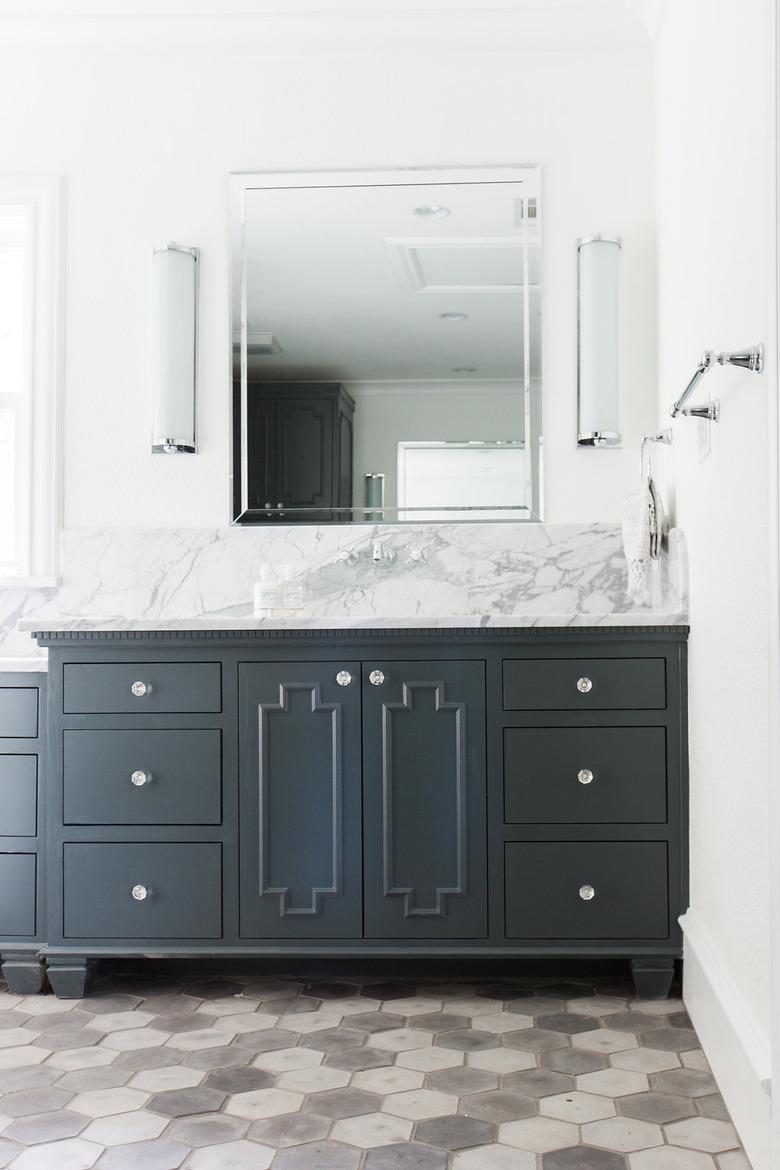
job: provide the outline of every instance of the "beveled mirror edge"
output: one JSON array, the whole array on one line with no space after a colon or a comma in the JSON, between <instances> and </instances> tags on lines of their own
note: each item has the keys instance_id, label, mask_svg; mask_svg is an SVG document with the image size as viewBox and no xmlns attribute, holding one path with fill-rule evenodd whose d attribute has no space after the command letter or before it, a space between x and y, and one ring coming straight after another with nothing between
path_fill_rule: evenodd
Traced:
<instances>
[{"instance_id":1,"label":"beveled mirror edge","mask_svg":"<svg viewBox=\"0 0 780 1170\"><path fill-rule=\"evenodd\" d=\"M296 170L288 171L241 170L228 173L227 223L229 299L228 329L229 395L230 470L228 480L230 526L274 524L266 517L265 510L247 507L246 396L242 391L247 379L246 322L246 278L243 243L247 192L262 189L387 185L388 176L393 176L393 185L460 183L513 183L533 181L539 198L542 193L542 168L541 164L500 163L485 165L406 166L375 168L336 168L323 171ZM499 519L493 517L481 523L543 523L543 477L542 458L543 436L540 424L537 455L528 471L531 506L519 505L511 509L517 514ZM474 517L454 520L443 514L432 520L384 518L351 519L343 523L365 527L383 524L396 526L423 523L474 523L480 509L474 509ZM332 525L333 508L322 508L322 519L296 521L296 526ZM531 435L531 394L528 386L524 394L525 433ZM235 393L239 395L241 423L240 444L236 444L235 423ZM240 381L234 377L236 337L240 356ZM411 509L385 506L384 511L407 511ZM368 511L357 506L344 511ZM253 518L259 510L264 518ZM481 509L496 512L497 507ZM309 514L317 509L307 508Z\"/></svg>"}]
</instances>

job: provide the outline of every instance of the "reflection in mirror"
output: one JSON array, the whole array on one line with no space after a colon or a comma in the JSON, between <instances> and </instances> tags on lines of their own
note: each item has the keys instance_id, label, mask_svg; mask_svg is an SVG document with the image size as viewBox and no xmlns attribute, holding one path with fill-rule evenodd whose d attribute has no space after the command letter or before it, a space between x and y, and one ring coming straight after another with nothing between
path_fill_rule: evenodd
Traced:
<instances>
[{"instance_id":1,"label":"reflection in mirror","mask_svg":"<svg viewBox=\"0 0 780 1170\"><path fill-rule=\"evenodd\" d=\"M233 176L231 190L233 293L233 515L239 523L511 520L540 518L541 398L541 206L538 168L506 168L387 172Z\"/></svg>"}]
</instances>

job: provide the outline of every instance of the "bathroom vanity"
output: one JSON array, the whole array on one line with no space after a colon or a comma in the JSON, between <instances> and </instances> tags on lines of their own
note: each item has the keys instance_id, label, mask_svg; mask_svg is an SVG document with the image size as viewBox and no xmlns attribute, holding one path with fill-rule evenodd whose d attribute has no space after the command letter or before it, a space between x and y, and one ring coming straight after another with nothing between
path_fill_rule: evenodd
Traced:
<instances>
[{"instance_id":1,"label":"bathroom vanity","mask_svg":"<svg viewBox=\"0 0 780 1170\"><path fill-rule=\"evenodd\" d=\"M194 628L118 629L51 628L36 635L49 650L48 697L48 770L38 792L41 836L3 837L0 868L11 854L30 858L17 876L34 911L20 924L1 914L3 970L13 989L39 986L42 963L58 996L81 996L93 960L102 956L427 955L541 956L628 957L640 996L665 996L682 946L677 918L687 906L686 626L403 628L198 628ZM19 746L6 724L0 742Z\"/></svg>"}]
</instances>

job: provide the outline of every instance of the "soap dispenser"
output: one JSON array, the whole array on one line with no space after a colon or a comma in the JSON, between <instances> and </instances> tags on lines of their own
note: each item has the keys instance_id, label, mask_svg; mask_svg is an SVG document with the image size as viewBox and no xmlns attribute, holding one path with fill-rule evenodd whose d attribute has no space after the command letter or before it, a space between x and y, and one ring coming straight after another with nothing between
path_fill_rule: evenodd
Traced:
<instances>
[{"instance_id":1,"label":"soap dispenser","mask_svg":"<svg viewBox=\"0 0 780 1170\"><path fill-rule=\"evenodd\" d=\"M262 565L260 572L260 580L255 583L253 592L254 606L254 616L268 618L274 616L280 604L280 594L279 581L271 565L267 563Z\"/></svg>"},{"instance_id":2,"label":"soap dispenser","mask_svg":"<svg viewBox=\"0 0 780 1170\"><path fill-rule=\"evenodd\" d=\"M279 607L275 611L274 616L280 618L298 617L303 609L304 603L303 582L294 574L292 564L285 563L279 566L281 578Z\"/></svg>"}]
</instances>

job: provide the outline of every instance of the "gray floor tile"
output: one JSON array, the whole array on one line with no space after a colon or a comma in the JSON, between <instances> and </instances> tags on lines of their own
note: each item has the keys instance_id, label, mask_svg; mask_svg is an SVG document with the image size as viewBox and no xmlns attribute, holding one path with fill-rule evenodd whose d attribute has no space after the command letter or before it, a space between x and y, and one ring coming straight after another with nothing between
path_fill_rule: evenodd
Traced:
<instances>
[{"instance_id":1,"label":"gray floor tile","mask_svg":"<svg viewBox=\"0 0 780 1170\"><path fill-rule=\"evenodd\" d=\"M673 1094L652 1091L619 1098L616 1103L618 1111L622 1115L658 1124L664 1124L695 1115L697 1111L691 1098Z\"/></svg>"},{"instance_id":2,"label":"gray floor tile","mask_svg":"<svg viewBox=\"0 0 780 1170\"><path fill-rule=\"evenodd\" d=\"M372 1149L367 1152L364 1164L364 1170L446 1170L448 1161L448 1152L418 1143L399 1143Z\"/></svg>"},{"instance_id":3,"label":"gray floor tile","mask_svg":"<svg viewBox=\"0 0 780 1170\"><path fill-rule=\"evenodd\" d=\"M178 1118L199 1114L212 1113L220 1109L227 1096L225 1092L201 1086L167 1091L153 1095L147 1103L147 1109L171 1118Z\"/></svg>"},{"instance_id":4,"label":"gray floor tile","mask_svg":"<svg viewBox=\"0 0 780 1170\"><path fill-rule=\"evenodd\" d=\"M302 1146L292 1146L280 1151L274 1160L273 1170L357 1170L361 1155L361 1151L346 1146L342 1144L325 1140Z\"/></svg>"},{"instance_id":5,"label":"gray floor tile","mask_svg":"<svg viewBox=\"0 0 780 1170\"><path fill-rule=\"evenodd\" d=\"M303 1111L312 1113L335 1120L348 1117L381 1111L381 1098L373 1093L354 1088L339 1088L310 1094L304 1102Z\"/></svg>"},{"instance_id":6,"label":"gray floor tile","mask_svg":"<svg viewBox=\"0 0 780 1170\"><path fill-rule=\"evenodd\" d=\"M251 1091L258 1089L269 1087L274 1084L275 1078L273 1074L259 1068L239 1067L222 1069L209 1072L203 1082L204 1087L218 1090L230 1094Z\"/></svg>"},{"instance_id":7,"label":"gray floor tile","mask_svg":"<svg viewBox=\"0 0 780 1170\"><path fill-rule=\"evenodd\" d=\"M290 1113L267 1118L253 1123L248 1133L248 1137L261 1143L280 1148L322 1140L327 1137L332 1123L331 1118L325 1118L309 1113Z\"/></svg>"},{"instance_id":8,"label":"gray floor tile","mask_svg":"<svg viewBox=\"0 0 780 1170\"><path fill-rule=\"evenodd\" d=\"M627 1163L623 1155L580 1145L562 1150L545 1153L542 1157L542 1164L543 1170L626 1170Z\"/></svg>"},{"instance_id":9,"label":"gray floor tile","mask_svg":"<svg viewBox=\"0 0 780 1170\"><path fill-rule=\"evenodd\" d=\"M567 1074L578 1075L609 1068L609 1058L602 1054L589 1051L584 1049L562 1048L540 1053L538 1059L538 1063L540 1068Z\"/></svg>"},{"instance_id":10,"label":"gray floor tile","mask_svg":"<svg viewBox=\"0 0 780 1170\"><path fill-rule=\"evenodd\" d=\"M451 1151L493 1143L497 1135L497 1125L474 1118L456 1115L428 1120L418 1123L416 1131L416 1138L420 1142Z\"/></svg>"},{"instance_id":11,"label":"gray floor tile","mask_svg":"<svg viewBox=\"0 0 780 1170\"><path fill-rule=\"evenodd\" d=\"M498 1077L493 1072L467 1067L444 1069L428 1074L427 1083L429 1088L456 1095L470 1094L495 1089L498 1085Z\"/></svg>"},{"instance_id":12,"label":"gray floor tile","mask_svg":"<svg viewBox=\"0 0 780 1170\"><path fill-rule=\"evenodd\" d=\"M488 1122L501 1123L524 1119L535 1115L538 1111L538 1103L537 1099L504 1089L500 1089L479 1093L469 1094L461 1098L460 1111L464 1116L477 1118Z\"/></svg>"},{"instance_id":13,"label":"gray floor tile","mask_svg":"<svg viewBox=\"0 0 780 1170\"><path fill-rule=\"evenodd\" d=\"M89 1123L91 1119L81 1114L64 1110L60 1110L38 1114L30 1117L19 1118L4 1130L3 1137L27 1145L35 1145L77 1136Z\"/></svg>"}]
</instances>

